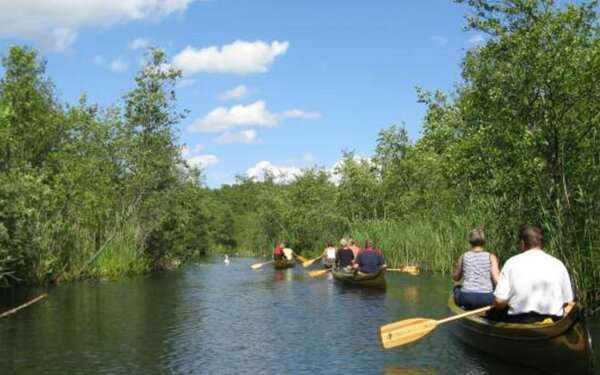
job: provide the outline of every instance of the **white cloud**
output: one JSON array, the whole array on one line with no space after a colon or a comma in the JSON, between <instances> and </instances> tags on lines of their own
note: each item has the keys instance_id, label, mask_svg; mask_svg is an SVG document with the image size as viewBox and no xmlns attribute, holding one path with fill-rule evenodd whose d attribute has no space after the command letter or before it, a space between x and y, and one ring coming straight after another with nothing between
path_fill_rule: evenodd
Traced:
<instances>
[{"instance_id":1,"label":"white cloud","mask_svg":"<svg viewBox=\"0 0 600 375\"><path fill-rule=\"evenodd\" d=\"M235 42L221 47L214 46L198 49L188 46L173 58L173 65L182 71L184 75L188 75L201 72L208 73L231 73L241 75L266 72L273 61L277 56L285 54L289 46L289 42L285 41L283 42L275 41L270 44L260 41L250 42L246 41L236 40Z\"/></svg>"},{"instance_id":2,"label":"white cloud","mask_svg":"<svg viewBox=\"0 0 600 375\"><path fill-rule=\"evenodd\" d=\"M478 45L483 43L485 39L484 38L481 34L477 34L469 38L468 42L471 44Z\"/></svg>"},{"instance_id":3,"label":"white cloud","mask_svg":"<svg viewBox=\"0 0 600 375\"><path fill-rule=\"evenodd\" d=\"M201 168L220 163L219 162L219 160L217 156L213 155L196 155L198 156L193 156L187 159L186 159L188 163L191 167L196 167Z\"/></svg>"},{"instance_id":4,"label":"white cloud","mask_svg":"<svg viewBox=\"0 0 600 375\"><path fill-rule=\"evenodd\" d=\"M110 62L109 67L110 70L114 72L125 72L128 68L129 64L120 57Z\"/></svg>"},{"instance_id":5,"label":"white cloud","mask_svg":"<svg viewBox=\"0 0 600 375\"><path fill-rule=\"evenodd\" d=\"M436 44L441 47L443 47L447 44L448 40L448 38L444 36L433 36L429 38L432 41Z\"/></svg>"},{"instance_id":6,"label":"white cloud","mask_svg":"<svg viewBox=\"0 0 600 375\"><path fill-rule=\"evenodd\" d=\"M256 139L257 135L256 131L252 130L247 130L236 133L232 133L226 132L216 138L216 142L224 144L239 143L253 143Z\"/></svg>"},{"instance_id":7,"label":"white cloud","mask_svg":"<svg viewBox=\"0 0 600 375\"><path fill-rule=\"evenodd\" d=\"M192 132L223 132L228 131L237 127L264 127L275 126L283 119L288 119L292 118L299 119L312 120L320 117L320 114L313 112L304 112L296 109L287 111L282 114L273 113L268 110L264 101L258 101L248 105L236 105L230 108L218 107L214 109L202 118L196 120L187 129Z\"/></svg>"},{"instance_id":8,"label":"white cloud","mask_svg":"<svg viewBox=\"0 0 600 375\"><path fill-rule=\"evenodd\" d=\"M234 88L226 91L220 94L219 97L221 100L225 100L236 99L236 100L244 98L248 93L248 88L244 85L239 85Z\"/></svg>"},{"instance_id":9,"label":"white cloud","mask_svg":"<svg viewBox=\"0 0 600 375\"><path fill-rule=\"evenodd\" d=\"M254 166L250 168L246 171L246 175L250 178L254 179L258 181L264 181L265 174L273 174L275 183L289 183L293 181L295 177L301 174L301 169L294 167L277 166L273 165L268 161L261 161Z\"/></svg>"},{"instance_id":10,"label":"white cloud","mask_svg":"<svg viewBox=\"0 0 600 375\"><path fill-rule=\"evenodd\" d=\"M214 109L204 117L194 122L189 128L190 131L215 132L226 131L236 127L247 126L275 126L278 122L278 116L268 111L264 101L258 101L247 106L241 105L237 105L230 108L220 107Z\"/></svg>"},{"instance_id":11,"label":"white cloud","mask_svg":"<svg viewBox=\"0 0 600 375\"><path fill-rule=\"evenodd\" d=\"M320 114L316 112L305 112L301 110L297 109L294 109L283 112L283 116L285 118L294 119L315 120L319 118L320 118Z\"/></svg>"},{"instance_id":12,"label":"white cloud","mask_svg":"<svg viewBox=\"0 0 600 375\"><path fill-rule=\"evenodd\" d=\"M130 49L135 50L139 49L143 49L147 48L150 44L149 40L144 38L137 38L131 42L129 46Z\"/></svg>"},{"instance_id":13,"label":"white cloud","mask_svg":"<svg viewBox=\"0 0 600 375\"><path fill-rule=\"evenodd\" d=\"M117 1L95 0L2 0L0 16L0 38L7 37L21 38L36 41L44 47L52 50L61 51L68 49L75 41L79 30L83 27L108 27L116 23L162 17L172 13L184 11L193 0L121 0Z\"/></svg>"}]
</instances>

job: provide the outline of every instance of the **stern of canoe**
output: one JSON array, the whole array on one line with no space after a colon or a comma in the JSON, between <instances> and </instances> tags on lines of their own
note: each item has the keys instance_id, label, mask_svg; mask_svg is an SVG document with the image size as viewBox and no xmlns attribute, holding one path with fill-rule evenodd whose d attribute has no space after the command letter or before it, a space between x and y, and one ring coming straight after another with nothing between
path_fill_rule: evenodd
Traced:
<instances>
[{"instance_id":1,"label":"stern of canoe","mask_svg":"<svg viewBox=\"0 0 600 375\"><path fill-rule=\"evenodd\" d=\"M573 307L568 316L555 323L547 324L532 324L497 322L489 321L482 315L477 315L461 319L451 323L451 329L458 339L473 347L496 357L529 367L556 374L566 373L587 375L592 373L592 357L591 338L581 308L578 304ZM454 303L454 299L451 295L448 301L449 311L456 315L465 311Z\"/></svg>"}]
</instances>

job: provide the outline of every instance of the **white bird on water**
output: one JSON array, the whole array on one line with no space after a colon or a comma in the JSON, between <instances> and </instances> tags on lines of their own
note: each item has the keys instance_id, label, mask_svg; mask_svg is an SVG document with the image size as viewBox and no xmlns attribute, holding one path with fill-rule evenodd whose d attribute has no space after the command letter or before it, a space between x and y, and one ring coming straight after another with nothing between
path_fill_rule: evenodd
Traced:
<instances>
[{"instance_id":1,"label":"white bird on water","mask_svg":"<svg viewBox=\"0 0 600 375\"><path fill-rule=\"evenodd\" d=\"M225 259L224 261L225 265L228 265L230 262L228 258L228 256L229 255L225 254Z\"/></svg>"}]
</instances>

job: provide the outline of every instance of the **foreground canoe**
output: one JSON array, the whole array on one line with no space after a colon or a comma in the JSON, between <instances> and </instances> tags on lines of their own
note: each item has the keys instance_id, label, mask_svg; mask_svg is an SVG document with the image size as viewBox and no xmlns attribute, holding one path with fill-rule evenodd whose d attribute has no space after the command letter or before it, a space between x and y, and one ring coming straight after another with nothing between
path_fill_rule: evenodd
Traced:
<instances>
[{"instance_id":1,"label":"foreground canoe","mask_svg":"<svg viewBox=\"0 0 600 375\"><path fill-rule=\"evenodd\" d=\"M296 262L294 259L289 260L285 259L282 260L274 261L274 268L276 269L280 269L291 268L295 266Z\"/></svg>"},{"instance_id":2,"label":"foreground canoe","mask_svg":"<svg viewBox=\"0 0 600 375\"><path fill-rule=\"evenodd\" d=\"M559 321L548 324L532 324L497 322L490 321L479 315L474 315L458 320L451 325L453 333L462 341L492 355L517 364L555 374L592 374L592 344L586 320L583 314L582 307L577 303L572 308L568 315ZM456 305L452 294L448 301L449 311L454 314L459 314L466 311Z\"/></svg>"},{"instance_id":3,"label":"foreground canoe","mask_svg":"<svg viewBox=\"0 0 600 375\"><path fill-rule=\"evenodd\" d=\"M358 272L359 273L349 272L345 271L341 269L337 269L333 268L332 272L334 279L339 282L347 285L364 286L385 286L386 283L385 278L385 269L375 274L369 274Z\"/></svg>"}]
</instances>

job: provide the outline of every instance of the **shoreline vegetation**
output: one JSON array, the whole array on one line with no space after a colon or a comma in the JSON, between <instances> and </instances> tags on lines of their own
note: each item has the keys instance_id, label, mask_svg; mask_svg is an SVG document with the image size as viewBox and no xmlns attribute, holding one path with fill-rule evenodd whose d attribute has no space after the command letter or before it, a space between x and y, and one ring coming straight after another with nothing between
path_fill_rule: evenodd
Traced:
<instances>
[{"instance_id":1,"label":"shoreline vegetation","mask_svg":"<svg viewBox=\"0 0 600 375\"><path fill-rule=\"evenodd\" d=\"M403 126L393 125L380 130L373 156L360 157L347 149L333 172L320 167L308 168L287 184L276 184L277 177L267 172L260 181L238 176L236 184L210 189L203 184L202 170L190 167L183 159L175 130L187 113L177 107L176 84L182 73L169 67L166 55L158 49L148 49L146 63L135 76L135 85L116 106L105 108L89 103L85 95L75 104L61 103L45 71L46 61L31 47L14 46L4 53L0 83L0 287L135 274L175 267L202 254L240 254L270 257L273 244L282 240L304 257L319 254L327 241L349 236L358 240L372 239L384 252L391 268L418 264L423 271L450 273L456 258L469 246L465 238L470 229L483 226L489 240L487 246L503 263L516 252L516 231L521 224L537 223L545 230L545 249L566 263L580 298L592 309L600 303L600 113L600 39L596 1L560 6L548 0L515 1L476 1L463 1L472 11L466 16L470 31L487 35L485 41L464 53L461 79L452 93L417 89L418 102L427 107L420 138L412 142Z\"/></svg>"}]
</instances>

